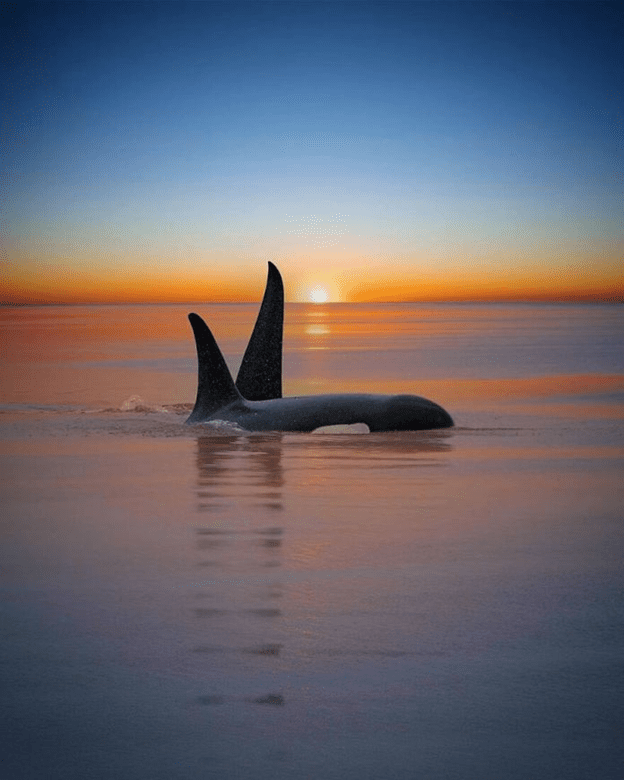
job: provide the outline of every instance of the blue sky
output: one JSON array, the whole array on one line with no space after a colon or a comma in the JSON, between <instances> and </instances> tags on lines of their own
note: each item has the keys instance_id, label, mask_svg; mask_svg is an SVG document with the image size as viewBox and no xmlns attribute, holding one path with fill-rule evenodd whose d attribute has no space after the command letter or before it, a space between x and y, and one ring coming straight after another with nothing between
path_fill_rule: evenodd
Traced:
<instances>
[{"instance_id":1,"label":"blue sky","mask_svg":"<svg viewBox=\"0 0 624 780\"><path fill-rule=\"evenodd\" d=\"M144 277L159 289L170 279L174 299L203 277L238 292L247 274L272 259L294 279L325 278L337 297L347 298L359 280L394 290L402 277L409 297L417 293L418 280L476 287L490 279L570 285L582 278L595 286L615 278L621 220L621 150L622 15L619 3L433 2L95 2L18 4L4 13L8 36L3 97L8 108L7 269L14 288L34 297L61 296L62 280L93 297Z\"/></svg>"}]
</instances>

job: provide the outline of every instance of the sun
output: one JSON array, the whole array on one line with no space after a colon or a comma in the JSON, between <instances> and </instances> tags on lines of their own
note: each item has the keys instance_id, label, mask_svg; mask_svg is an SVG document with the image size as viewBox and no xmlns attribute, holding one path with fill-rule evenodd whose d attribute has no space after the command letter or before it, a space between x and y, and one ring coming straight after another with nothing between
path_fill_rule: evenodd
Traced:
<instances>
[{"instance_id":1,"label":"sun","mask_svg":"<svg viewBox=\"0 0 624 780\"><path fill-rule=\"evenodd\" d=\"M328 292L324 287L320 286L316 286L310 290L309 297L310 301L314 303L325 303L328 299Z\"/></svg>"}]
</instances>

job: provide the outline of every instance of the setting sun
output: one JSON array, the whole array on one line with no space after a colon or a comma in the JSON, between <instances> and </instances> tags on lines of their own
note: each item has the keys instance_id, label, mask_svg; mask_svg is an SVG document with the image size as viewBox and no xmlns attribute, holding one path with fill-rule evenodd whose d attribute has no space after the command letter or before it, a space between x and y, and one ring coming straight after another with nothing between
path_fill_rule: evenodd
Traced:
<instances>
[{"instance_id":1,"label":"setting sun","mask_svg":"<svg viewBox=\"0 0 624 780\"><path fill-rule=\"evenodd\" d=\"M328 292L324 287L320 286L316 286L310 291L309 296L311 302L316 303L325 303L328 299Z\"/></svg>"}]
</instances>

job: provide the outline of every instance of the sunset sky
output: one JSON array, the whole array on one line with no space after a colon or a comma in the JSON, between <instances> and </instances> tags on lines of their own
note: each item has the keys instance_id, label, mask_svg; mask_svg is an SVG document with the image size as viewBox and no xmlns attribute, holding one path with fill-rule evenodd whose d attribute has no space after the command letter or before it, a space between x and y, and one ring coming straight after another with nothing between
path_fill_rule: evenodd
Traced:
<instances>
[{"instance_id":1,"label":"sunset sky","mask_svg":"<svg viewBox=\"0 0 624 780\"><path fill-rule=\"evenodd\" d=\"M498 299L623 299L621 230L622 14L620 3L566 2L297 2L64 2L5 4L2 89L8 147L5 163L3 247L0 302L57 302L257 300L261 296L268 259L276 263L284 275L287 299L356 301Z\"/></svg>"}]
</instances>

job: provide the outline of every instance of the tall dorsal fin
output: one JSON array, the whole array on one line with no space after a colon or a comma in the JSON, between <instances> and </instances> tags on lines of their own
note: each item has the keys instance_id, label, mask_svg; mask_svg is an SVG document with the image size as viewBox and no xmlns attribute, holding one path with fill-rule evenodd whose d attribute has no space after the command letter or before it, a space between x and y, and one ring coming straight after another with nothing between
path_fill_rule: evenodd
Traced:
<instances>
[{"instance_id":1,"label":"tall dorsal fin","mask_svg":"<svg viewBox=\"0 0 624 780\"><path fill-rule=\"evenodd\" d=\"M194 332L198 359L198 385L196 402L193 410L187 421L188 423L199 422L208 418L219 409L234 401L241 399L241 395L237 390L228 367L212 333L202 318L192 312L188 317Z\"/></svg>"},{"instance_id":2,"label":"tall dorsal fin","mask_svg":"<svg viewBox=\"0 0 624 780\"><path fill-rule=\"evenodd\" d=\"M266 400L282 397L282 348L284 305L284 293L281 275L273 263L269 262L266 287L260 310L249 342L241 363L236 382L237 389L246 400Z\"/></svg>"}]
</instances>

